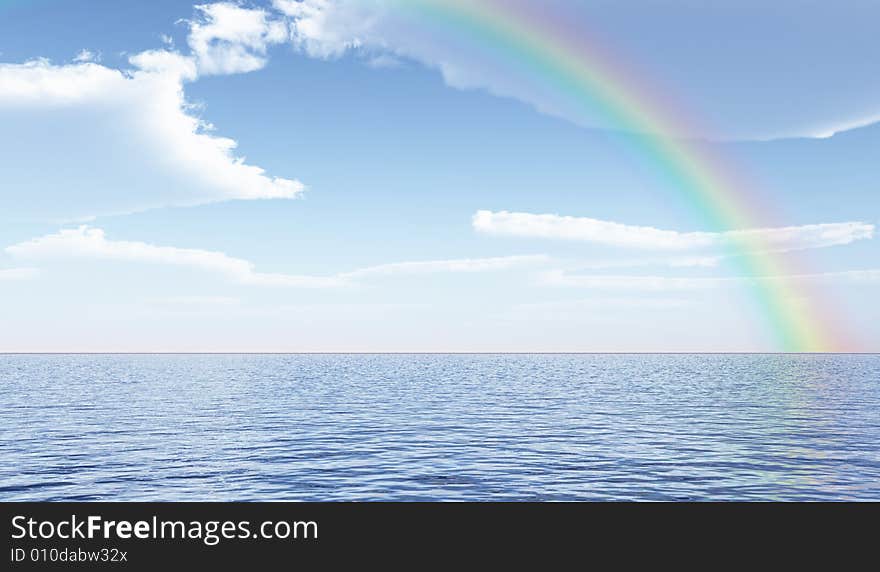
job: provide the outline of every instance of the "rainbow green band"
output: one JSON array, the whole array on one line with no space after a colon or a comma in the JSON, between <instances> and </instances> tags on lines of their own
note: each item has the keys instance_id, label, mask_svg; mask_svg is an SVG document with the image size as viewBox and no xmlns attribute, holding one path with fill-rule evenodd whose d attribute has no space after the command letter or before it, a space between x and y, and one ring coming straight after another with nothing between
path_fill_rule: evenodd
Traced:
<instances>
[{"instance_id":1,"label":"rainbow green band","mask_svg":"<svg viewBox=\"0 0 880 572\"><path fill-rule=\"evenodd\" d=\"M399 12L434 26L509 62L572 101L578 102L591 113L598 114L610 125L626 133L626 138L646 158L662 169L695 212L716 231L762 227L761 206L750 209L748 205L759 204L743 184L735 180L708 151L707 147L688 137L690 133L683 125L652 105L653 98L643 93L624 78L619 66L594 46L588 45L583 33L577 35L542 15L539 8L511 0L388 0ZM730 259L749 280L757 308L781 351L810 352L841 350L841 337L827 312L817 304L816 297L788 276L792 260L776 251L758 235L746 234L727 246Z\"/></svg>"},{"instance_id":2,"label":"rainbow green band","mask_svg":"<svg viewBox=\"0 0 880 572\"><path fill-rule=\"evenodd\" d=\"M748 185L737 181L707 149L688 137L687 123L655 102L660 99L626 76L624 67L599 46L588 43L590 39L582 28L576 33L541 14L541 3L526 4L520 0L384 0L400 13L441 28L444 32L471 43L531 74L535 80L576 102L587 112L600 114L609 124L626 133L626 140L665 174L695 211L714 230L746 229L765 226L760 215L764 210ZM755 303L779 350L811 352L847 350L851 345L835 324L830 311L818 303L820 298L789 277L793 259L775 251L757 235L746 235L728 247L731 259L750 280ZM0 8L32 3L36 0L0 0Z\"/></svg>"}]
</instances>

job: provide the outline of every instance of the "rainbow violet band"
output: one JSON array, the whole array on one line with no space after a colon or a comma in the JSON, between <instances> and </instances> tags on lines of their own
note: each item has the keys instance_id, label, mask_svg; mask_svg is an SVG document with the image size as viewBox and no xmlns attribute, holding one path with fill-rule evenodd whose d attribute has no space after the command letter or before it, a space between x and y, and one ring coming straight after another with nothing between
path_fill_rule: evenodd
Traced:
<instances>
[{"instance_id":1,"label":"rainbow violet band","mask_svg":"<svg viewBox=\"0 0 880 572\"><path fill-rule=\"evenodd\" d=\"M769 211L750 190L751 186L743 183L699 141L691 137L693 122L682 121L672 110L660 109L657 102L662 100L627 77L624 66L612 59L607 51L592 43L587 31L580 28L576 30L542 13L539 3L528 4L519 0L387 0L404 17L416 18L463 42L476 45L494 56L508 59L516 68L529 74L532 80L561 93L567 100L576 102L617 130L627 133L626 139L643 157L662 169L698 216L714 230L739 230L771 226L763 215ZM729 259L747 280L757 312L765 322L779 350L793 352L841 351L848 346L828 310L805 285L792 278L793 258L776 251L760 233L737 233L735 241L728 245Z\"/></svg>"},{"instance_id":2,"label":"rainbow violet band","mask_svg":"<svg viewBox=\"0 0 880 572\"><path fill-rule=\"evenodd\" d=\"M383 0L405 18L412 17L466 43L476 45L529 74L532 80L560 93L588 113L602 118L607 124L626 134L626 142L667 176L695 213L714 231L769 228L768 209L740 175L692 137L694 120L685 121L661 95L641 85L627 74L626 66L580 26L576 30L542 11L542 3L519 0ZM855 345L837 323L830 306L803 282L791 277L805 272L793 272L794 257L774 250L759 233L738 233L726 250L730 260L748 281L754 305L779 351L813 352L854 350ZM36 0L0 0L0 8L30 3Z\"/></svg>"}]
</instances>

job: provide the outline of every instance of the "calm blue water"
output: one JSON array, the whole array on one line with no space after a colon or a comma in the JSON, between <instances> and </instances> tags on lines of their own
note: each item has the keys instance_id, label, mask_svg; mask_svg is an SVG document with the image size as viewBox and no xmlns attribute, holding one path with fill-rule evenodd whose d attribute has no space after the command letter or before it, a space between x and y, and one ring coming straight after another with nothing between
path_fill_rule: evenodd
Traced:
<instances>
[{"instance_id":1,"label":"calm blue water","mask_svg":"<svg viewBox=\"0 0 880 572\"><path fill-rule=\"evenodd\" d=\"M0 500L472 500L880 499L880 356L680 355L75 355L34 356L0 355Z\"/></svg>"}]
</instances>

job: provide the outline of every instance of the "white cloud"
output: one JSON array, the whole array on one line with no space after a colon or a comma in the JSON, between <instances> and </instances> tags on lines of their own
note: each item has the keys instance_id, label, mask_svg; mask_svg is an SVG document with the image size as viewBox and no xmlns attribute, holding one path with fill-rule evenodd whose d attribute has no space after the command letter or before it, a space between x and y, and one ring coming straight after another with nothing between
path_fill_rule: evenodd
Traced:
<instances>
[{"instance_id":1,"label":"white cloud","mask_svg":"<svg viewBox=\"0 0 880 572\"><path fill-rule=\"evenodd\" d=\"M276 285L310 287L327 287L341 285L341 281L335 278L257 273L250 262L213 251L160 246L142 242L108 240L102 229L84 226L73 229L65 229L56 233L7 247L5 251L13 257L23 259L79 258L151 263L191 267L222 274L235 281L248 284Z\"/></svg>"},{"instance_id":2,"label":"white cloud","mask_svg":"<svg viewBox=\"0 0 880 572\"><path fill-rule=\"evenodd\" d=\"M257 272L251 262L214 251L160 246L142 242L108 240L103 230L83 225L75 229L65 229L55 233L10 246L5 248L6 253L18 259L36 260L41 259L76 258L150 263L191 267L221 274L236 282L251 285L314 288L333 288L352 285L363 278L409 274L442 273L468 273L500 271L544 263L549 259L540 255L393 263L374 266L328 276L315 276Z\"/></svg>"},{"instance_id":3,"label":"white cloud","mask_svg":"<svg viewBox=\"0 0 880 572\"><path fill-rule=\"evenodd\" d=\"M633 275L574 275L561 270L557 269L544 272L539 275L539 283L548 286L568 287L622 291L654 291L691 290L707 288L713 288L731 280L723 278L701 278Z\"/></svg>"},{"instance_id":4,"label":"white cloud","mask_svg":"<svg viewBox=\"0 0 880 572\"><path fill-rule=\"evenodd\" d=\"M566 118L580 124L609 126L602 117L583 117L583 106L579 106L578 113L572 113L568 97L560 97L546 86L511 72L511 63L499 59L492 54L483 53L471 43L462 40L462 35L448 33L419 13L418 5L412 10L407 9L406 4L375 0L273 0L273 6L291 20L291 36L294 46L311 57L324 59L337 58L350 51L366 58L367 65L404 60L418 62L439 72L448 86L462 90L483 89L496 96L514 98L532 105L540 112Z\"/></svg>"},{"instance_id":5,"label":"white cloud","mask_svg":"<svg viewBox=\"0 0 880 572\"><path fill-rule=\"evenodd\" d=\"M158 246L141 242L117 241L107 240L104 230L83 225L75 229L65 229L55 233L6 247L4 251L16 258L38 259L64 257L102 259L170 264L196 267L228 274L241 276L251 272L251 265L245 261L228 257L223 253L201 250Z\"/></svg>"},{"instance_id":6,"label":"white cloud","mask_svg":"<svg viewBox=\"0 0 880 572\"><path fill-rule=\"evenodd\" d=\"M228 74L252 71L265 66L267 47L289 40L289 25L281 15L226 2L196 6L196 17L189 22L189 56L169 48L144 51L129 57L130 69L117 69L97 64L98 54L83 49L70 65L54 65L43 58L22 64L0 62L0 120L6 136L0 139L0 164L4 186L13 192L0 193L0 209L5 217L27 220L87 220L97 215L128 213L163 206L186 206L233 199L294 198L305 189L297 180L272 176L235 153L236 141L214 134L212 125L198 117L198 108L185 100L184 85L206 74ZM162 37L167 47L172 44L169 37Z\"/></svg>"},{"instance_id":7,"label":"white cloud","mask_svg":"<svg viewBox=\"0 0 880 572\"><path fill-rule=\"evenodd\" d=\"M565 287L621 291L646 291L653 292L662 291L701 290L759 282L785 280L791 282L825 282L859 284L880 284L880 269L875 269L775 276L747 277L743 276L723 277L685 277L626 275L594 275L570 274L563 270L555 269L539 273L538 281L541 285Z\"/></svg>"},{"instance_id":8,"label":"white cloud","mask_svg":"<svg viewBox=\"0 0 880 572\"><path fill-rule=\"evenodd\" d=\"M350 278L385 275L435 273L440 272L463 273L486 272L507 270L516 267L541 264L549 261L549 257L542 255L522 255L514 256L468 259L455 259L445 260L393 263L369 267L344 274L343 276Z\"/></svg>"},{"instance_id":9,"label":"white cloud","mask_svg":"<svg viewBox=\"0 0 880 572\"><path fill-rule=\"evenodd\" d=\"M288 24L283 20L275 18L264 10L247 8L228 2L221 2L196 6L198 18L190 22L190 32L187 41L198 64L199 72L203 74L220 74L243 73L258 70L265 66L267 62L266 53L269 46L286 42L289 38Z\"/></svg>"},{"instance_id":10,"label":"white cloud","mask_svg":"<svg viewBox=\"0 0 880 572\"><path fill-rule=\"evenodd\" d=\"M829 223L777 228L742 230L716 233L708 232L689 232L685 233L644 226L636 226L584 217L561 216L554 214L537 214L480 210L473 216L472 223L476 231L494 235L581 241L630 248L679 251L710 248L739 243L752 244L778 251L806 249L848 244L854 241L873 238L874 225L858 222ZM705 265L712 265L712 258L697 259Z\"/></svg>"},{"instance_id":11,"label":"white cloud","mask_svg":"<svg viewBox=\"0 0 880 572\"><path fill-rule=\"evenodd\" d=\"M866 270L855 270L838 272L818 273L802 275L802 278L806 279L822 281L844 281L853 283L872 284L880 284L880 269L868 269Z\"/></svg>"},{"instance_id":12,"label":"white cloud","mask_svg":"<svg viewBox=\"0 0 880 572\"><path fill-rule=\"evenodd\" d=\"M233 297L215 296L174 296L151 300L154 304L173 306L200 307L222 307L226 308L241 305L241 300Z\"/></svg>"},{"instance_id":13,"label":"white cloud","mask_svg":"<svg viewBox=\"0 0 880 572\"><path fill-rule=\"evenodd\" d=\"M683 16L703 23L700 33L725 40L703 45L707 61L728 61L736 53L753 49L759 41L771 47L779 40L767 30L751 29L747 39L730 26L715 8L685 7L647 8L654 19L665 23L647 28L619 27L626 18L627 2L594 2L587 15L566 1L535 0L531 2L512 2L506 9L531 20L539 27L552 26L554 35L564 35L567 24L585 18L576 29L586 45L596 44L600 50L587 65L592 72L596 65L605 65L598 73L604 82L615 81L637 99L645 88L658 88L661 94L667 80L689 99L681 106L701 107L708 116L705 127L695 122L680 122L668 136L690 135L720 139L761 140L784 137L825 137L837 131L867 124L866 115L876 115L876 103L864 95L876 89L877 82L869 74L852 71L870 69L857 40L845 49L854 68L838 65L832 57L815 65L810 74L786 73L801 66L814 48L814 37L805 26L789 39L801 41L799 49L777 50L760 62L751 57L723 67L723 72L707 71L701 60L687 57L694 39L690 33L668 34ZM505 46L483 46L492 33L446 23L432 15L443 10L442 2L389 2L385 0L273 0L273 6L292 20L292 43L313 58L336 58L349 51L359 52L373 62L377 52L416 61L440 72L448 86L461 89L483 89L495 95L518 99L543 112L589 127L620 128L605 114L582 104L591 94L572 94L572 89L555 89L525 63L503 57ZM863 25L853 26L857 12L836 15L840 29L861 30L857 38L867 39ZM602 62L616 39L622 48L611 52L622 61L613 65ZM657 58L654 45L667 45L668 58ZM759 84L748 93L725 86ZM819 90L826 98L803 98L803 94ZM644 98L646 108L659 98L653 93ZM606 24L611 36L608 45L601 41ZM794 97L798 105L778 96L780 92ZM652 63L650 69L637 67L640 60ZM750 11L727 8L741 17ZM827 101L849 102L845 105L828 106ZM750 42L750 47L741 48L739 42ZM675 101L676 93L665 97ZM466 6L468 2L449 2Z\"/></svg>"},{"instance_id":14,"label":"white cloud","mask_svg":"<svg viewBox=\"0 0 880 572\"><path fill-rule=\"evenodd\" d=\"M545 89L513 77L506 62L488 57L461 41L460 37L450 36L419 14L418 7L411 11L383 0L273 0L274 7L291 19L293 44L310 56L317 58L335 58L356 49L371 62L380 54L417 61L440 72L448 86L460 89L482 88L498 96L513 97L528 102L541 111L557 115L565 115Z\"/></svg>"},{"instance_id":15,"label":"white cloud","mask_svg":"<svg viewBox=\"0 0 880 572\"><path fill-rule=\"evenodd\" d=\"M541 320L560 322L581 321L585 318L611 313L617 316L621 312L633 311L641 313L646 311L663 310L679 310L695 303L694 298L645 297L641 295L630 297L623 297L603 295L587 299L540 302L518 304L514 306L502 317L511 320L531 322Z\"/></svg>"},{"instance_id":16,"label":"white cloud","mask_svg":"<svg viewBox=\"0 0 880 572\"><path fill-rule=\"evenodd\" d=\"M717 256L703 256L701 257L688 257L672 258L667 261L667 265L673 268L692 268L696 267L703 268L712 268L718 266L721 258Z\"/></svg>"},{"instance_id":17,"label":"white cloud","mask_svg":"<svg viewBox=\"0 0 880 572\"><path fill-rule=\"evenodd\" d=\"M880 123L880 113L876 113L865 116L830 124L816 128L809 136L819 139L825 139L830 138L838 134Z\"/></svg>"},{"instance_id":18,"label":"white cloud","mask_svg":"<svg viewBox=\"0 0 880 572\"><path fill-rule=\"evenodd\" d=\"M0 269L0 281L12 281L27 280L36 277L38 274L38 270L33 268L8 268L6 269Z\"/></svg>"},{"instance_id":19,"label":"white cloud","mask_svg":"<svg viewBox=\"0 0 880 572\"><path fill-rule=\"evenodd\" d=\"M682 268L716 268L723 258L719 256L674 256L672 257L638 258L619 258L603 260L572 262L571 269L584 270L602 270L628 268L649 267Z\"/></svg>"},{"instance_id":20,"label":"white cloud","mask_svg":"<svg viewBox=\"0 0 880 572\"><path fill-rule=\"evenodd\" d=\"M73 61L82 63L87 62L96 62L101 60L100 55L93 52L87 49L83 49L75 56Z\"/></svg>"},{"instance_id":21,"label":"white cloud","mask_svg":"<svg viewBox=\"0 0 880 572\"><path fill-rule=\"evenodd\" d=\"M562 116L567 114L543 86L534 85L511 74L507 63L485 55L461 42L459 37L450 37L431 22L418 15L418 6L414 11L380 0L273 0L273 6L291 20L291 36L294 45L309 56L322 59L337 58L349 51L356 51L367 58L368 65L374 65L379 57L416 61L439 71L448 86L459 89L484 89L498 96L513 97L529 103L542 112ZM583 122L568 113L568 118Z\"/></svg>"},{"instance_id":22,"label":"white cloud","mask_svg":"<svg viewBox=\"0 0 880 572\"><path fill-rule=\"evenodd\" d=\"M293 42L311 56L322 58L339 57L349 49L369 45L392 48L383 41L381 33L383 14L382 3L374 0L336 2L332 0L273 0L273 6L293 20L292 36Z\"/></svg>"},{"instance_id":23,"label":"white cloud","mask_svg":"<svg viewBox=\"0 0 880 572\"><path fill-rule=\"evenodd\" d=\"M232 199L292 198L303 192L303 185L295 180L270 176L261 168L234 154L236 142L209 132L210 126L194 114L183 93L183 84L198 77L194 59L164 49L139 53L129 59L134 69L127 72L92 63L53 65L43 59L22 64L0 64L0 121L6 135L0 139L0 168L5 188L16 191L0 193L0 210L7 216L52 219L74 219L103 214L123 213L170 205L192 205Z\"/></svg>"},{"instance_id":24,"label":"white cloud","mask_svg":"<svg viewBox=\"0 0 880 572\"><path fill-rule=\"evenodd\" d=\"M129 58L129 62L142 72L167 76L175 79L179 82L196 80L199 75L193 58L182 55L175 51L158 49L160 50L148 50L134 55ZM180 106L185 108L186 104Z\"/></svg>"},{"instance_id":25,"label":"white cloud","mask_svg":"<svg viewBox=\"0 0 880 572\"><path fill-rule=\"evenodd\" d=\"M403 62L399 58L386 54L381 54L370 58L367 62L368 66L375 69L395 69L403 66Z\"/></svg>"}]
</instances>

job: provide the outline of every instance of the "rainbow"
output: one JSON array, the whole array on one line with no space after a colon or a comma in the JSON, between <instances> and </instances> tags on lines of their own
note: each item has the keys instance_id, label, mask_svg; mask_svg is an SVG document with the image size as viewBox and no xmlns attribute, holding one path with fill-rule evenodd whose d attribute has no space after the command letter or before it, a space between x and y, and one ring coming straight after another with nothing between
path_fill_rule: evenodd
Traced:
<instances>
[{"instance_id":1,"label":"rainbow","mask_svg":"<svg viewBox=\"0 0 880 572\"><path fill-rule=\"evenodd\" d=\"M741 180L703 145L692 137L694 123L685 121L667 105L657 105L663 99L632 79L621 62L616 61L581 28L574 30L564 22L552 19L537 6L518 0L388 0L406 18L412 17L461 42L474 45L493 57L498 57L543 85L555 90L625 134L627 141L671 180L695 213L715 231L752 229L772 226L765 216L769 211ZM730 259L751 286L758 313L765 320L778 350L789 352L843 351L847 344L827 308L819 304L817 296L788 277L794 274L792 256L776 252L757 233L736 233L737 238L727 247Z\"/></svg>"},{"instance_id":2,"label":"rainbow","mask_svg":"<svg viewBox=\"0 0 880 572\"><path fill-rule=\"evenodd\" d=\"M384 0L384 4L402 15L430 25L464 43L472 45L530 75L533 80L559 92L582 107L585 112L597 114L624 135L626 142L670 179L694 212L714 231L737 230L771 227L769 211L751 185L739 179L742 175L689 135L707 130L695 128L692 118L685 119L662 95L634 79L624 63L617 60L579 25L577 30L543 12L540 3L521 0ZM749 278L757 313L765 320L779 350L789 352L845 351L853 346L839 327L830 308L820 303L822 298L788 276L806 273L793 271L794 255L776 252L756 233L740 233L727 249L731 259L742 275ZM39 0L0 0L0 9L32 3Z\"/></svg>"}]
</instances>

